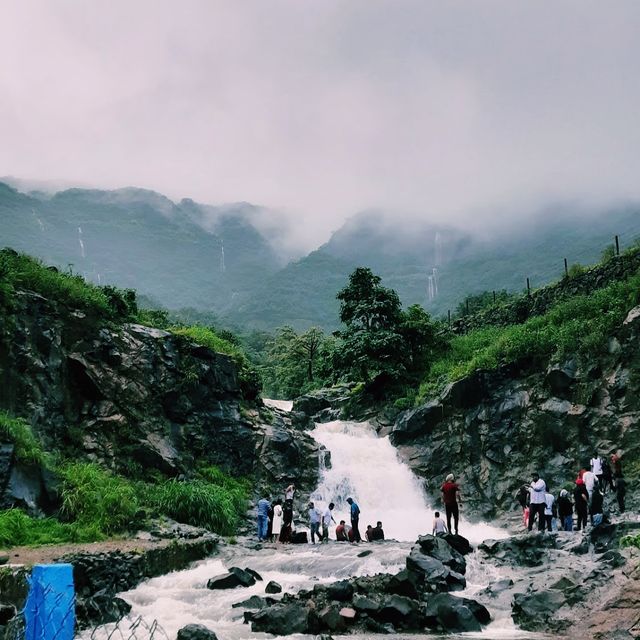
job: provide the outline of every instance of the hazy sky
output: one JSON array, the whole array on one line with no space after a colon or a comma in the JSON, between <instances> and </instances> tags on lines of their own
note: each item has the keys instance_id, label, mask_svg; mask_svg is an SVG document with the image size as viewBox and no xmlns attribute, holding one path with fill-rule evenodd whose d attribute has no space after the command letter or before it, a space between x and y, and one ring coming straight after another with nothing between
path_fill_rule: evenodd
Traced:
<instances>
[{"instance_id":1,"label":"hazy sky","mask_svg":"<svg viewBox=\"0 0 640 640\"><path fill-rule=\"evenodd\" d=\"M571 196L592 200L640 196L640 1L489 0L252 0L108 0L3 0L0 27L0 174L109 187L132 185L156 189L175 199L187 197L210 203L244 200L286 210L309 245L316 245L348 215L370 206L441 219L454 220L476 210L518 211L536 202Z\"/></svg>"}]
</instances>

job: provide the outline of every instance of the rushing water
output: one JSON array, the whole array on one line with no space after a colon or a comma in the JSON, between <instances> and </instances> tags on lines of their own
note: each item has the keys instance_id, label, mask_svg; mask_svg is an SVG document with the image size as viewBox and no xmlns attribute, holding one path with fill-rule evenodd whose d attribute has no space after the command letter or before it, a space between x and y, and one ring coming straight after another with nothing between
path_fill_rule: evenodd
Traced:
<instances>
[{"instance_id":1,"label":"rushing water","mask_svg":"<svg viewBox=\"0 0 640 640\"><path fill-rule=\"evenodd\" d=\"M380 543L356 545L335 542L327 545L251 545L224 546L219 557L200 562L193 568L152 579L121 596L133 605L130 620L140 617L150 622L156 619L171 640L180 628L190 623L202 624L214 630L221 640L239 640L274 637L252 632L249 625L243 624L243 609L231 607L253 595L263 595L267 581L276 580L289 593L321 583L354 576L398 571L404 566L406 557L418 534L429 532L434 510L428 505L420 482L399 458L388 438L379 438L369 424L337 421L316 426L312 436L331 452L331 466L321 469L321 480L312 498L321 506L332 500L336 504L336 520L348 518L347 497L352 496L361 506L363 528L381 519L387 538L396 538ZM226 572L230 566L249 567L259 572L265 580L249 588L217 591L208 590L205 585L210 578ZM448 639L477 637L489 640L543 637L517 631L510 619L510 611L492 611L494 622L481 634L446 635ZM489 569L472 556L468 559L467 594L471 596L493 580L502 578L493 567ZM502 531L480 524L470 524L463 520L459 531L473 541L505 535ZM114 638L127 637L126 622L121 622ZM104 627L104 636L93 634L97 638L107 638L113 627ZM373 552L362 559L357 556L365 547ZM360 635L361 640L376 636ZM425 637L405 635L407 639ZM278 408L290 409L289 404Z\"/></svg>"}]
</instances>

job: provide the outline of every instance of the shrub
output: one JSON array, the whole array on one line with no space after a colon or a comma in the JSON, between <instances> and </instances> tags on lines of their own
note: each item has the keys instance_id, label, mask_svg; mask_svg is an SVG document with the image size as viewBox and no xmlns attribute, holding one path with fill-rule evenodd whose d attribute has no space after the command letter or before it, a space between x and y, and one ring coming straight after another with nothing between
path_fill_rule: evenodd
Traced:
<instances>
[{"instance_id":1,"label":"shrub","mask_svg":"<svg viewBox=\"0 0 640 640\"><path fill-rule=\"evenodd\" d=\"M39 441L33 433L31 428L27 421L21 418L12 417L6 412L0 411L0 440L7 440L14 444L14 454L17 460L25 463L46 464L47 461L46 456Z\"/></svg>"}]
</instances>

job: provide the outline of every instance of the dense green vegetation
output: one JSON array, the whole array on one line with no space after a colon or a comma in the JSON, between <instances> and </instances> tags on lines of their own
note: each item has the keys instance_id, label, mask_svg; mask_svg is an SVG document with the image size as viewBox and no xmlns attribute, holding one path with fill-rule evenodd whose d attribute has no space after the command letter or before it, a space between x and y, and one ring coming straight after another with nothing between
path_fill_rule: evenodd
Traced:
<instances>
[{"instance_id":1,"label":"dense green vegetation","mask_svg":"<svg viewBox=\"0 0 640 640\"><path fill-rule=\"evenodd\" d=\"M164 479L153 483L134 480L113 473L94 463L80 462L65 462L53 469L61 481L60 491L62 502L59 518L31 518L18 508L0 512L0 546L33 545L69 542L87 542L99 540L143 527L150 516L167 516L183 523L205 527L220 534L229 535L235 532L240 519L245 512L250 488L248 481L230 477L215 467L202 468L191 480Z\"/></svg>"},{"instance_id":2,"label":"dense green vegetation","mask_svg":"<svg viewBox=\"0 0 640 640\"><path fill-rule=\"evenodd\" d=\"M558 359L569 354L585 355L598 353L606 349L607 341L613 330L621 324L629 310L640 302L640 273L626 280L614 283L587 295L576 296L560 302L544 315L533 317L521 324L504 327L486 327L450 339L448 349L433 364L429 374L421 386L416 400L420 401L442 388L446 383L462 378L479 369L491 369L523 358Z\"/></svg>"},{"instance_id":3,"label":"dense green vegetation","mask_svg":"<svg viewBox=\"0 0 640 640\"><path fill-rule=\"evenodd\" d=\"M0 440L6 442L14 443L14 455L17 460L26 463L44 464L46 456L39 441L33 433L29 424L24 419L13 417L4 411L0 411Z\"/></svg>"}]
</instances>

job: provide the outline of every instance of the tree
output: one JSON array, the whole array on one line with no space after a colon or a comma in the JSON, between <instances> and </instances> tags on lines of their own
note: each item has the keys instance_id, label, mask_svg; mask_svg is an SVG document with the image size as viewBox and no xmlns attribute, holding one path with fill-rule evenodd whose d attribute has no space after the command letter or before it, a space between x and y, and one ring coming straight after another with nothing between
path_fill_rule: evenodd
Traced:
<instances>
[{"instance_id":1,"label":"tree","mask_svg":"<svg viewBox=\"0 0 640 640\"><path fill-rule=\"evenodd\" d=\"M419 305L413 305L403 312L398 294L394 290L383 286L380 278L369 269L360 267L351 274L348 285L336 295L341 302L340 317L346 328L337 333L340 342L336 350L335 359L340 375L368 383L385 380L393 384L418 381L428 370L435 351L443 343L429 314Z\"/></svg>"},{"instance_id":2,"label":"tree","mask_svg":"<svg viewBox=\"0 0 640 640\"><path fill-rule=\"evenodd\" d=\"M268 392L281 397L295 397L321 384L323 379L317 379L318 370L322 373L326 372L327 367L323 365L323 361L331 350L330 345L332 339L326 337L321 329L317 327L313 327L304 333L298 334L291 326L285 326L278 329L274 338L267 345L267 363L263 368L263 375Z\"/></svg>"}]
</instances>

